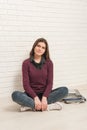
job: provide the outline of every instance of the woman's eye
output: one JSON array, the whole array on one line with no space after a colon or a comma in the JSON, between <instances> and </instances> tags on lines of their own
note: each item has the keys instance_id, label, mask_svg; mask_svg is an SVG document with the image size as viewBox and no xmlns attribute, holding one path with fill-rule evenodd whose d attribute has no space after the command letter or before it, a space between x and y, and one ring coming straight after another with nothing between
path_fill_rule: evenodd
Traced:
<instances>
[{"instance_id":1,"label":"woman's eye","mask_svg":"<svg viewBox=\"0 0 87 130\"><path fill-rule=\"evenodd\" d=\"M45 47L38 45L36 46L43 49L45 49Z\"/></svg>"},{"instance_id":2,"label":"woman's eye","mask_svg":"<svg viewBox=\"0 0 87 130\"><path fill-rule=\"evenodd\" d=\"M45 47L41 47L44 49L45 49Z\"/></svg>"},{"instance_id":3,"label":"woman's eye","mask_svg":"<svg viewBox=\"0 0 87 130\"><path fill-rule=\"evenodd\" d=\"M40 45L37 45L37 47L40 47Z\"/></svg>"}]
</instances>

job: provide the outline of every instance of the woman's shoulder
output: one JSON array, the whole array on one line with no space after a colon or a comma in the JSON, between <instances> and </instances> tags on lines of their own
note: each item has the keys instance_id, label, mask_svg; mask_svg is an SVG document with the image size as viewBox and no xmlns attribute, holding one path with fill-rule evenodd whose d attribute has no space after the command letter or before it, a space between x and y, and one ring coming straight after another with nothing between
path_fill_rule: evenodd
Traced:
<instances>
[{"instance_id":1,"label":"woman's shoulder","mask_svg":"<svg viewBox=\"0 0 87 130\"><path fill-rule=\"evenodd\" d=\"M23 63L24 64L29 64L30 60L30 58L28 58L24 60Z\"/></svg>"},{"instance_id":2,"label":"woman's shoulder","mask_svg":"<svg viewBox=\"0 0 87 130\"><path fill-rule=\"evenodd\" d=\"M46 60L47 64L53 64L53 61L50 59L48 59Z\"/></svg>"}]
</instances>

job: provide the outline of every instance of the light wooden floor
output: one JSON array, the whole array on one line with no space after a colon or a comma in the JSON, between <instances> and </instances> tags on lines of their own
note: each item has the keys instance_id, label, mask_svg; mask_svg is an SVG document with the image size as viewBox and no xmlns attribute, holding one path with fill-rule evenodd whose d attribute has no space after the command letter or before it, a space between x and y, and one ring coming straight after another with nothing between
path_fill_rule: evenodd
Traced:
<instances>
[{"instance_id":1,"label":"light wooden floor","mask_svg":"<svg viewBox=\"0 0 87 130\"><path fill-rule=\"evenodd\" d=\"M56 111L34 112L28 112L30 111L24 112L20 112L19 110L20 106L13 102L12 102L11 98L1 98L0 105L1 103L0 110L0 130L87 130L87 102L80 104L63 104L63 109L60 111ZM87 96L87 90L82 90L80 91L86 98Z\"/></svg>"}]
</instances>

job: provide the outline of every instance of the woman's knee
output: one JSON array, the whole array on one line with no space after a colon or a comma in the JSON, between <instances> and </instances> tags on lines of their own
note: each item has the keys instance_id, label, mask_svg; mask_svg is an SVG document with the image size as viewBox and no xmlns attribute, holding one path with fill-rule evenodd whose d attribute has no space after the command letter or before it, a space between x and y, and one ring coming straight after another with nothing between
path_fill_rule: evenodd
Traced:
<instances>
[{"instance_id":1,"label":"woman's knee","mask_svg":"<svg viewBox=\"0 0 87 130\"><path fill-rule=\"evenodd\" d=\"M16 98L17 100L20 95L20 92L18 91L14 91L11 96L13 101L16 101Z\"/></svg>"},{"instance_id":2,"label":"woman's knee","mask_svg":"<svg viewBox=\"0 0 87 130\"><path fill-rule=\"evenodd\" d=\"M66 96L68 93L68 89L65 85L63 88L62 86L62 90L65 94Z\"/></svg>"}]
</instances>

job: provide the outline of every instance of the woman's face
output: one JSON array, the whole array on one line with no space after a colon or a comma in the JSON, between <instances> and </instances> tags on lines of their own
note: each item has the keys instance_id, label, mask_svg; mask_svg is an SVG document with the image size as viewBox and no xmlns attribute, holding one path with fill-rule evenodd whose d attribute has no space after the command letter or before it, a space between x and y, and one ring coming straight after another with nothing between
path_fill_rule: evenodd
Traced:
<instances>
[{"instance_id":1,"label":"woman's face","mask_svg":"<svg viewBox=\"0 0 87 130\"><path fill-rule=\"evenodd\" d=\"M34 54L40 56L42 56L45 52L46 48L46 44L44 42L40 42L35 46L34 50Z\"/></svg>"}]
</instances>

